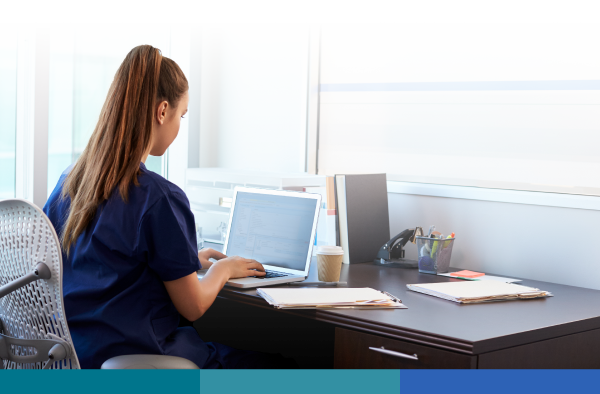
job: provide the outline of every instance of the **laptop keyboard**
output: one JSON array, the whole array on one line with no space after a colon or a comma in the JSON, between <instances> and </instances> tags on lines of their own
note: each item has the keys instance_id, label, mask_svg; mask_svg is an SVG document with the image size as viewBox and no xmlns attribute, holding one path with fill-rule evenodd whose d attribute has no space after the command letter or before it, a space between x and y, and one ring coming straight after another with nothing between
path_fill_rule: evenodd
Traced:
<instances>
[{"instance_id":1,"label":"laptop keyboard","mask_svg":"<svg viewBox=\"0 0 600 394\"><path fill-rule=\"evenodd\" d=\"M255 278L261 279L272 278L289 276L290 274L285 273L276 271L266 270L265 271L266 275L264 276L257 277Z\"/></svg>"}]
</instances>

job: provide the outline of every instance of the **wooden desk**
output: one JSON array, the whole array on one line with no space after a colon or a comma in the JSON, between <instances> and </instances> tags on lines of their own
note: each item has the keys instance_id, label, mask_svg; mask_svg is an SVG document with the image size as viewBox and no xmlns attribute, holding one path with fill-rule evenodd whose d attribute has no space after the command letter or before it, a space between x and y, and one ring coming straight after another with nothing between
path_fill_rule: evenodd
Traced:
<instances>
[{"instance_id":1,"label":"wooden desk","mask_svg":"<svg viewBox=\"0 0 600 394\"><path fill-rule=\"evenodd\" d=\"M347 281L349 287L369 287L387 291L401 299L408 309L404 310L318 310L286 311L276 310L257 295L255 289L243 290L226 287L222 290L216 303L194 326L205 340L216 340L236 347L282 353L296 358L302 367L313 368L600 368L600 291L529 280L520 283L552 292L552 298L467 305L463 305L406 290L406 284L457 281L449 278L419 273L416 269L389 268L366 263L342 267L341 281ZM419 360L414 360L381 354L368 348L381 346L394 351L417 356ZM314 260L308 280L317 280Z\"/></svg>"}]
</instances>

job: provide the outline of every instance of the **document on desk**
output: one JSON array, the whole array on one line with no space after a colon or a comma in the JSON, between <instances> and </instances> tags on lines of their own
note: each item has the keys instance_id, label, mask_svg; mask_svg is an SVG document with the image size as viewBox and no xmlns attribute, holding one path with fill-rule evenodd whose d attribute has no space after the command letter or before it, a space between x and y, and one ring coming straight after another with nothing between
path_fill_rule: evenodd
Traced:
<instances>
[{"instance_id":1,"label":"document on desk","mask_svg":"<svg viewBox=\"0 0 600 394\"><path fill-rule=\"evenodd\" d=\"M463 282L452 282L421 284L411 284L407 285L408 289L414 291L459 303L477 303L493 301L498 301L547 297L552 296L552 293L535 288L509 283L505 283L493 281L467 281Z\"/></svg>"},{"instance_id":2,"label":"document on desk","mask_svg":"<svg viewBox=\"0 0 600 394\"><path fill-rule=\"evenodd\" d=\"M452 276L451 273L439 273L436 275L449 277L455 279L471 280L476 281L495 281L507 283L510 283L522 281L521 279L517 279L487 275L475 278L467 278Z\"/></svg>"},{"instance_id":3,"label":"document on desk","mask_svg":"<svg viewBox=\"0 0 600 394\"><path fill-rule=\"evenodd\" d=\"M256 293L264 298L269 304L281 309L397 309L406 309L407 307L400 302L402 301L387 292L383 292L370 288L296 288L292 289L288 288L259 288Z\"/></svg>"}]
</instances>

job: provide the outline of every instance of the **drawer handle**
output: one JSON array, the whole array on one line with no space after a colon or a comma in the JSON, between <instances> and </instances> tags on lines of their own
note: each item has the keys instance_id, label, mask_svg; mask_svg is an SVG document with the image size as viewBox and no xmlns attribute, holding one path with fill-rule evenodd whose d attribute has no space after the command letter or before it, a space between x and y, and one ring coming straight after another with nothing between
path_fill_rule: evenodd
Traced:
<instances>
[{"instance_id":1,"label":"drawer handle","mask_svg":"<svg viewBox=\"0 0 600 394\"><path fill-rule=\"evenodd\" d=\"M378 352L396 357L405 358L407 359L418 360L418 358L417 354L410 355L403 353L391 350L386 349L382 346L381 348L369 347L369 349Z\"/></svg>"},{"instance_id":2,"label":"drawer handle","mask_svg":"<svg viewBox=\"0 0 600 394\"><path fill-rule=\"evenodd\" d=\"M231 208L233 199L228 197L219 197L219 206L227 208Z\"/></svg>"}]
</instances>

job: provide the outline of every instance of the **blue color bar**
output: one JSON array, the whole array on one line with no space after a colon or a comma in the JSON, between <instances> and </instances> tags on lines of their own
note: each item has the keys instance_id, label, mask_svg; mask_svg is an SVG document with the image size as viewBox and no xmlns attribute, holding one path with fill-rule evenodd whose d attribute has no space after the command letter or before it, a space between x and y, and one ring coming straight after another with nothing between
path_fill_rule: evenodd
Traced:
<instances>
[{"instance_id":1,"label":"blue color bar","mask_svg":"<svg viewBox=\"0 0 600 394\"><path fill-rule=\"evenodd\" d=\"M600 80L564 80L562 81L479 81L457 82L415 82L393 83L344 83L320 84L320 92L365 92L388 91L469 91L528 90L600 90Z\"/></svg>"},{"instance_id":2,"label":"blue color bar","mask_svg":"<svg viewBox=\"0 0 600 394\"><path fill-rule=\"evenodd\" d=\"M451 394L455 393L466 394L525 394L542 393L546 394L557 393L577 393L598 392L598 383L600 379L600 371L596 370L402 370L400 393L405 394Z\"/></svg>"}]
</instances>

